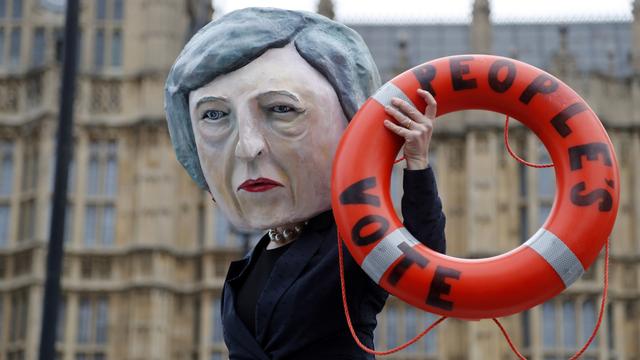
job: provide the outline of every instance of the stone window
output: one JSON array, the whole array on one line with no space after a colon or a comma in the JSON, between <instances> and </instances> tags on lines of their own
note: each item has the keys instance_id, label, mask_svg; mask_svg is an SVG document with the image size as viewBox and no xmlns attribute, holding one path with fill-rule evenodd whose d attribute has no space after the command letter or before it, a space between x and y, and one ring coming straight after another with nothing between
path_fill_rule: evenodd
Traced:
<instances>
[{"instance_id":1,"label":"stone window","mask_svg":"<svg viewBox=\"0 0 640 360\"><path fill-rule=\"evenodd\" d=\"M77 335L76 340L78 344L87 345L93 345L92 349L100 349L93 352L88 352L84 351L76 354L76 359L95 359L101 356L104 358L104 346L108 341L108 326L109 302L107 296L94 296L87 295L79 297L78 307L77 330Z\"/></svg>"},{"instance_id":2,"label":"stone window","mask_svg":"<svg viewBox=\"0 0 640 360\"><path fill-rule=\"evenodd\" d=\"M36 192L39 176L38 170L39 166L39 138L36 134L26 138L24 144L24 149L22 161L22 175L21 190L22 194L20 203L19 218L18 241L27 241L35 239L36 216L37 212L36 203Z\"/></svg>"},{"instance_id":3,"label":"stone window","mask_svg":"<svg viewBox=\"0 0 640 360\"><path fill-rule=\"evenodd\" d=\"M96 20L105 20L107 16L106 15L106 8L107 10L106 4L106 0L96 0L96 8L95 12L96 16Z\"/></svg>"},{"instance_id":4,"label":"stone window","mask_svg":"<svg viewBox=\"0 0 640 360\"><path fill-rule=\"evenodd\" d=\"M4 65L5 63L5 31L3 27L0 27L0 65ZM1 7L0 7L1 10L3 8ZM2 6L1 3L0 6Z\"/></svg>"},{"instance_id":5,"label":"stone window","mask_svg":"<svg viewBox=\"0 0 640 360\"><path fill-rule=\"evenodd\" d=\"M45 28L39 27L34 30L33 36L31 57L31 62L32 66L37 67L42 67L45 63L45 53L46 47Z\"/></svg>"},{"instance_id":6,"label":"stone window","mask_svg":"<svg viewBox=\"0 0 640 360\"><path fill-rule=\"evenodd\" d=\"M29 302L29 294L27 289L17 291L11 295L10 325L9 328L9 342L13 343L25 340L27 331L28 308Z\"/></svg>"},{"instance_id":7,"label":"stone window","mask_svg":"<svg viewBox=\"0 0 640 360\"><path fill-rule=\"evenodd\" d=\"M23 14L23 4L22 0L13 0L12 13L12 18L15 19L21 19Z\"/></svg>"},{"instance_id":8,"label":"stone window","mask_svg":"<svg viewBox=\"0 0 640 360\"><path fill-rule=\"evenodd\" d=\"M113 246L115 242L115 226L117 186L118 173L117 142L112 140L93 140L89 146L89 161L87 171L87 183L86 187L87 201L85 206L84 233L84 245L88 247L101 246Z\"/></svg>"},{"instance_id":9,"label":"stone window","mask_svg":"<svg viewBox=\"0 0 640 360\"><path fill-rule=\"evenodd\" d=\"M124 17L124 5L123 0L114 0L114 4L113 19L116 20L122 20Z\"/></svg>"},{"instance_id":10,"label":"stone window","mask_svg":"<svg viewBox=\"0 0 640 360\"><path fill-rule=\"evenodd\" d=\"M111 47L111 67L118 68L122 66L122 34L120 30L116 30L112 32Z\"/></svg>"},{"instance_id":11,"label":"stone window","mask_svg":"<svg viewBox=\"0 0 640 360\"><path fill-rule=\"evenodd\" d=\"M14 144L12 141L0 140L0 248L5 247L9 244L9 235L11 207L10 203L10 199L13 192L14 166Z\"/></svg>"},{"instance_id":12,"label":"stone window","mask_svg":"<svg viewBox=\"0 0 640 360\"><path fill-rule=\"evenodd\" d=\"M214 295L212 300L211 307L211 340L212 344L219 344L223 343L222 325L221 318L221 314L220 299L219 295Z\"/></svg>"},{"instance_id":13,"label":"stone window","mask_svg":"<svg viewBox=\"0 0 640 360\"><path fill-rule=\"evenodd\" d=\"M439 316L426 312L408 305L391 295L388 300L382 312L378 317L379 323L374 333L374 338L376 349L389 349L409 341L437 320ZM416 359L436 359L438 355L438 329L436 328L427 333L419 342L402 351L407 353L407 358Z\"/></svg>"},{"instance_id":14,"label":"stone window","mask_svg":"<svg viewBox=\"0 0 640 360\"><path fill-rule=\"evenodd\" d=\"M593 296L562 296L550 300L541 305L526 312L521 315L521 323L522 344L525 355L531 350L531 345L537 343L536 338L541 345L542 359L565 359L572 355L585 344L592 333L596 323L598 307L597 297ZM586 359L596 359L599 353L598 344L599 335L594 340L581 358ZM536 321L529 320L533 316L538 316L540 320ZM539 323L538 330L532 327L534 323Z\"/></svg>"},{"instance_id":15,"label":"stone window","mask_svg":"<svg viewBox=\"0 0 640 360\"><path fill-rule=\"evenodd\" d=\"M537 179L537 190L539 203L538 206L538 225L540 226L545 222L551 211L552 206L555 194L555 188L556 186L554 168L542 168L540 169L536 169ZM542 143L538 141L538 146L537 150L538 154L537 158L540 164L544 164L551 163L551 159L546 149Z\"/></svg>"},{"instance_id":16,"label":"stone window","mask_svg":"<svg viewBox=\"0 0 640 360\"><path fill-rule=\"evenodd\" d=\"M214 242L216 246L221 247L225 247L230 246L229 241L231 238L230 229L230 225L226 218L222 214L217 211L213 211L214 219Z\"/></svg>"},{"instance_id":17,"label":"stone window","mask_svg":"<svg viewBox=\"0 0 640 360\"><path fill-rule=\"evenodd\" d=\"M4 335L3 331L4 327L4 294L0 293L0 339L4 339ZM5 259L0 259L0 261L3 261ZM2 278L1 275L0 278Z\"/></svg>"},{"instance_id":18,"label":"stone window","mask_svg":"<svg viewBox=\"0 0 640 360\"><path fill-rule=\"evenodd\" d=\"M9 54L10 58L10 64L13 68L20 64L21 38L22 32L20 27L12 27L10 35L10 50Z\"/></svg>"},{"instance_id":19,"label":"stone window","mask_svg":"<svg viewBox=\"0 0 640 360\"><path fill-rule=\"evenodd\" d=\"M124 15L124 2L121 0L95 0L95 23L93 28L94 34L94 51L93 55L94 63L94 69L97 71L103 71L107 65L111 69L118 69L122 67L123 51L123 41L122 22Z\"/></svg>"},{"instance_id":20,"label":"stone window","mask_svg":"<svg viewBox=\"0 0 640 360\"><path fill-rule=\"evenodd\" d=\"M94 68L97 70L101 69L104 65L105 40L105 33L103 29L99 29L95 31L94 44Z\"/></svg>"}]
</instances>

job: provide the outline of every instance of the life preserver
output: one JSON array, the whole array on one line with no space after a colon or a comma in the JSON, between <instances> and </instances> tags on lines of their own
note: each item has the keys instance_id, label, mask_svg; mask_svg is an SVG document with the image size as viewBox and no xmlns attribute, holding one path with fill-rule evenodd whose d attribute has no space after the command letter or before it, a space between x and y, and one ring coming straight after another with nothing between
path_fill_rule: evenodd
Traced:
<instances>
[{"instance_id":1,"label":"life preserver","mask_svg":"<svg viewBox=\"0 0 640 360\"><path fill-rule=\"evenodd\" d=\"M352 256L372 279L385 289L413 306L438 314L467 319L493 318L520 312L555 296L572 283L593 263L611 231L617 213L619 198L619 175L613 147L599 119L582 98L560 80L533 66L508 58L484 55L464 55L436 59L405 72L380 88L359 110L345 132L336 152L332 178L332 205L339 231ZM552 211L543 226L525 243L508 253L485 259L460 259L436 253L420 243L404 228L394 210L389 192L391 169L403 140L382 126L387 117L384 108L394 96L408 100L422 112L426 105L417 93L418 87L430 91L438 102L438 116L457 110L480 109L506 114L520 121L537 134L549 152L555 166L557 191Z\"/></svg>"}]
</instances>

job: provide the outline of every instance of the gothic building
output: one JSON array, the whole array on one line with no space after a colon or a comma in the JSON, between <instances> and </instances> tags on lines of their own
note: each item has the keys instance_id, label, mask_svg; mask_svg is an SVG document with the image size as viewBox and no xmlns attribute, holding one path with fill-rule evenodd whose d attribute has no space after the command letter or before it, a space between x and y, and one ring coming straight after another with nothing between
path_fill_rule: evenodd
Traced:
<instances>
[{"instance_id":1,"label":"gothic building","mask_svg":"<svg viewBox=\"0 0 640 360\"><path fill-rule=\"evenodd\" d=\"M169 140L163 109L163 86L167 71L188 37L210 17L207 0L89 0L81 2L79 71L74 126L74 146L67 211L62 301L57 332L57 358L67 360L226 359L218 312L220 290L229 261L240 258L255 235L238 233L226 223L207 194L195 186L176 160ZM440 56L464 53L491 53L516 58L547 70L572 86L598 114L616 147L620 170L622 195L617 223L611 238L610 290L600 334L582 358L605 360L640 359L640 121L640 6L634 6L634 21L582 21L567 23L491 23L489 1L475 0L471 24L352 24L368 43L385 81L410 67ZM61 0L0 0L0 360L36 359L39 338L52 191L62 46L63 4ZM431 155L447 217L448 252L453 256L473 258L496 255L517 247L543 224L554 202L554 171L524 168L507 155L502 140L503 115L473 111L450 114L437 120ZM583 344L596 322L602 287L603 264L602 257L578 282L557 297L526 312L503 319L505 325L524 354L535 360L565 359ZM508 359L515 358L492 321L467 322L449 319L418 344L388 358L395 359ZM409 307L392 297L380 317L375 340L379 348L388 348L409 340L436 317ZM547 162L548 156L534 134L516 123L510 127L513 150L530 161ZM332 1L321 1L320 10L332 16ZM399 196L397 180L393 196Z\"/></svg>"}]
</instances>

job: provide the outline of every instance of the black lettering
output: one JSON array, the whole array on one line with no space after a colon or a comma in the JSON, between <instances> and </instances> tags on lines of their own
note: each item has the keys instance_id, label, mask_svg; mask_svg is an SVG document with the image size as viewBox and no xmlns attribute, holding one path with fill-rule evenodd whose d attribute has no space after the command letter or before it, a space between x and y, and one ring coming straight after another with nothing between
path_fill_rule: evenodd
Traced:
<instances>
[{"instance_id":1,"label":"black lettering","mask_svg":"<svg viewBox=\"0 0 640 360\"><path fill-rule=\"evenodd\" d=\"M471 61L475 58L471 56L459 56L450 58L450 65L451 77L454 90L458 91L460 90L473 89L477 88L477 83L476 79L463 79L464 75L469 73L470 69L468 64L462 64L463 61Z\"/></svg>"},{"instance_id":2,"label":"black lettering","mask_svg":"<svg viewBox=\"0 0 640 360\"><path fill-rule=\"evenodd\" d=\"M585 182L581 182L572 187L571 192L571 199L572 203L578 206L587 206L591 205L597 201L600 200L598 208L600 212L607 212L611 210L613 203L613 199L610 193L605 189L600 188L592 191L589 193L584 195L580 194L587 188Z\"/></svg>"},{"instance_id":3,"label":"black lettering","mask_svg":"<svg viewBox=\"0 0 640 360\"><path fill-rule=\"evenodd\" d=\"M598 161L598 155L601 154L603 163L611 168L612 164L611 156L607 144L598 142L596 143L591 143L575 146L569 148L570 167L572 171L577 170L582 168L582 157L586 156L587 160L592 161Z\"/></svg>"},{"instance_id":4,"label":"black lettering","mask_svg":"<svg viewBox=\"0 0 640 360\"><path fill-rule=\"evenodd\" d=\"M453 302L442 299L440 295L449 295L452 286L444 281L448 278L456 279L460 279L461 272L455 269L438 266L431 284L428 296L426 302L428 305L450 311L453 309Z\"/></svg>"},{"instance_id":5,"label":"black lettering","mask_svg":"<svg viewBox=\"0 0 640 360\"><path fill-rule=\"evenodd\" d=\"M491 66L489 72L488 79L490 87L496 92L503 93L507 91L512 85L515 79L516 75L516 68L515 64L511 61L507 60L496 60ZM500 70L506 66L507 72L506 76L504 80L500 81L498 77Z\"/></svg>"},{"instance_id":6,"label":"black lettering","mask_svg":"<svg viewBox=\"0 0 640 360\"><path fill-rule=\"evenodd\" d=\"M389 283L395 286L402 277L406 271L411 265L416 264L421 268L425 268L430 261L424 257L411 246L405 242L403 242L397 246L404 254L401 261L396 264L391 271L389 277Z\"/></svg>"},{"instance_id":7,"label":"black lettering","mask_svg":"<svg viewBox=\"0 0 640 360\"><path fill-rule=\"evenodd\" d=\"M610 188L615 189L615 183L613 179L605 179L605 182Z\"/></svg>"},{"instance_id":8,"label":"black lettering","mask_svg":"<svg viewBox=\"0 0 640 360\"><path fill-rule=\"evenodd\" d=\"M378 215L366 215L357 222L352 229L352 238L356 244L360 246L364 246L369 245L383 238L389 227L389 223L386 218ZM366 226L378 223L379 226L376 230L367 235L362 235L362 231Z\"/></svg>"},{"instance_id":9,"label":"black lettering","mask_svg":"<svg viewBox=\"0 0 640 360\"><path fill-rule=\"evenodd\" d=\"M579 113L587 110L588 108L585 103L579 102L571 105L564 109L559 113L552 118L551 123L559 134L563 137L566 137L572 133L571 128L566 124L568 120Z\"/></svg>"},{"instance_id":10,"label":"black lettering","mask_svg":"<svg viewBox=\"0 0 640 360\"><path fill-rule=\"evenodd\" d=\"M420 84L420 87L424 90L428 91L431 95L435 97L436 93L431 83L435 79L436 73L436 69L433 65L427 64L418 67L412 70L413 74L417 79Z\"/></svg>"},{"instance_id":11,"label":"black lettering","mask_svg":"<svg viewBox=\"0 0 640 360\"><path fill-rule=\"evenodd\" d=\"M523 104L527 105L532 99L536 94L540 93L545 94L549 94L557 90L558 86L558 82L550 76L546 74L541 74L529 84L527 88L524 90L519 99Z\"/></svg>"},{"instance_id":12,"label":"black lettering","mask_svg":"<svg viewBox=\"0 0 640 360\"><path fill-rule=\"evenodd\" d=\"M351 185L344 190L340 195L340 200L341 204L345 205L350 204L364 204L371 205L376 207L380 207L380 198L375 195L365 193L365 191L377 187L376 177L370 177L359 181Z\"/></svg>"}]
</instances>

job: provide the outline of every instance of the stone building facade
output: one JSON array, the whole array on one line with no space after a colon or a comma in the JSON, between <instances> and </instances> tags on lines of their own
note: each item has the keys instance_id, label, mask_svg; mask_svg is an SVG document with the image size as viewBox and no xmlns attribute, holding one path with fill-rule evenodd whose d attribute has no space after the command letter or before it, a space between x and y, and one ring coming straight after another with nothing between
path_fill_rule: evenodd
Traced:
<instances>
[{"instance_id":1,"label":"stone building facade","mask_svg":"<svg viewBox=\"0 0 640 360\"><path fill-rule=\"evenodd\" d=\"M62 301L57 332L57 358L66 360L139 359L226 359L218 312L220 290L229 261L240 257L255 235L236 233L216 210L208 195L194 185L175 159L166 128L163 110L163 85L167 71L189 35L209 17L201 0L94 0L81 2L80 61L66 230ZM620 167L622 195L617 223L611 238L610 293L603 324L596 340L583 358L605 360L640 359L640 83L640 7L634 7L635 21L561 24L491 24L488 0L475 0L472 24L386 25L353 24L368 43L385 79L428 59L455 53L494 53L519 58L549 71L570 84L596 110L615 144ZM0 0L0 360L33 359L37 357L51 201L62 42L63 8L57 0ZM462 112L437 119L432 158L448 220L447 231L449 254L462 257L487 257L514 249L543 223L554 201L554 171L526 169L507 156L502 141L503 116L482 112ZM525 355L535 360L565 359L581 345L595 323L601 295L603 264L602 258L579 281L555 299L522 314L505 318L504 323ZM389 359L509 359L514 357L491 321L468 322L448 320L419 343ZM436 318L391 299L380 317L375 341L380 349L405 342ZM518 124L511 125L512 147L525 159L543 162L549 159L534 135ZM590 53L575 47L580 33L585 31Z\"/></svg>"}]
</instances>

